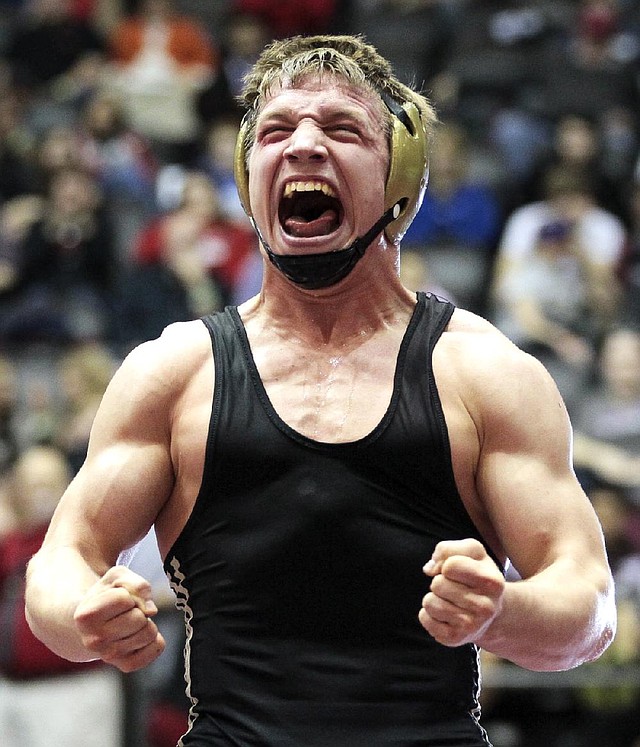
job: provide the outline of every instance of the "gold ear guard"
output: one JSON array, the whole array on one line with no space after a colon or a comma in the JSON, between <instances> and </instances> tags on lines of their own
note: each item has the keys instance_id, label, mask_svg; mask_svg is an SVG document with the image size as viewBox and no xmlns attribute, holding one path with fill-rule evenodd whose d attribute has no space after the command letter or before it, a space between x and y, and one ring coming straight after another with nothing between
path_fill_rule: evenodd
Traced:
<instances>
[{"instance_id":1,"label":"gold ear guard","mask_svg":"<svg viewBox=\"0 0 640 747\"><path fill-rule=\"evenodd\" d=\"M248 125L246 115L242 122L237 137L234 156L234 174L238 193L241 204L246 214L250 217L252 216L250 205L248 178L248 173L246 165L246 157L244 144Z\"/></svg>"},{"instance_id":2,"label":"gold ear guard","mask_svg":"<svg viewBox=\"0 0 640 747\"><path fill-rule=\"evenodd\" d=\"M404 197L408 200L398 218L390 223L385 230L386 237L394 244L400 241L414 218L422 202L427 184L428 172L428 144L427 133L416 105L410 102L404 102L402 106L412 125L413 132L396 116L392 116L392 128L390 152L390 165L385 192L385 212Z\"/></svg>"},{"instance_id":3,"label":"gold ear guard","mask_svg":"<svg viewBox=\"0 0 640 747\"><path fill-rule=\"evenodd\" d=\"M416 105L410 102L404 102L402 106L412 125L413 132L396 116L392 114L392 129L390 151L390 165L385 192L385 212L404 197L408 200L398 218L391 222L384 231L392 243L399 242L411 223L421 204L427 184L428 168L428 144L426 130ZM241 203L247 215L251 218L251 213L244 143L246 134L247 124L243 121L237 137L234 161L234 170L237 188Z\"/></svg>"}]
</instances>

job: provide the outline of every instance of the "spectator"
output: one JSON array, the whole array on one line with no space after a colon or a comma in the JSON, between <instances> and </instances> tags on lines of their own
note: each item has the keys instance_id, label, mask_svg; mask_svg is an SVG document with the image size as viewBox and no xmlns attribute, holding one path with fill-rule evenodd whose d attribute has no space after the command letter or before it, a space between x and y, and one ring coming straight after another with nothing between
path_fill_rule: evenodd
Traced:
<instances>
[{"instance_id":1,"label":"spectator","mask_svg":"<svg viewBox=\"0 0 640 747\"><path fill-rule=\"evenodd\" d=\"M0 537L0 616L3 621L2 652L0 658L0 735L4 747L50 747L54 745L82 745L88 747L111 747L119 743L122 717L120 682L116 674L100 664L77 664L59 658L40 643L32 634L27 624L24 609L24 576L28 560L40 546L53 511L72 475L62 453L53 447L34 446L20 455L15 465L10 495L18 526Z\"/></svg>"},{"instance_id":2,"label":"spectator","mask_svg":"<svg viewBox=\"0 0 640 747\"><path fill-rule=\"evenodd\" d=\"M257 58L260 52L270 38L270 31L267 21L257 15L240 12L233 12L228 15L223 50L223 68L232 96L237 97L241 94L244 78Z\"/></svg>"},{"instance_id":3,"label":"spectator","mask_svg":"<svg viewBox=\"0 0 640 747\"><path fill-rule=\"evenodd\" d=\"M239 128L240 120L234 116L226 116L215 119L211 124L205 134L203 147L197 162L197 166L213 183L218 193L221 213L227 218L244 226L248 226L248 220L239 199L234 174L234 167L235 147Z\"/></svg>"},{"instance_id":4,"label":"spectator","mask_svg":"<svg viewBox=\"0 0 640 747\"><path fill-rule=\"evenodd\" d=\"M266 21L254 15L240 12L230 12L225 20L221 46L222 63L214 79L197 97L197 109L202 123L205 129L212 125L215 120L231 115L240 118L242 113L238 103L238 98L241 92L244 77L269 39L270 33Z\"/></svg>"},{"instance_id":5,"label":"spectator","mask_svg":"<svg viewBox=\"0 0 640 747\"><path fill-rule=\"evenodd\" d=\"M55 174L51 180L42 216L29 229L17 253L14 286L5 293L3 318L0 332L5 341L16 342L42 341L65 342L73 340L94 338L108 333L110 325L110 295L116 266L111 230L103 211L100 192L94 178L85 170L67 166Z\"/></svg>"},{"instance_id":6,"label":"spectator","mask_svg":"<svg viewBox=\"0 0 640 747\"><path fill-rule=\"evenodd\" d=\"M52 180L58 172L66 168L77 169L89 168L89 164L85 160L85 156L75 119L67 123L50 127L42 134L36 145L34 156L35 165L37 176L36 193L45 194L49 188Z\"/></svg>"},{"instance_id":7,"label":"spectator","mask_svg":"<svg viewBox=\"0 0 640 747\"><path fill-rule=\"evenodd\" d=\"M616 327L606 335L599 353L597 377L593 385L583 398L573 414L575 430L574 459L577 469L601 479L628 486L631 496L640 506L640 333L637 329L626 327Z\"/></svg>"},{"instance_id":8,"label":"spectator","mask_svg":"<svg viewBox=\"0 0 640 747\"><path fill-rule=\"evenodd\" d=\"M174 0L141 0L138 10L125 18L115 27L108 41L111 64L104 85L122 95L132 127L142 135L153 141L162 160L188 162L193 156L194 145L199 133L196 100L197 94L209 85L219 66L219 52L204 25L174 7Z\"/></svg>"},{"instance_id":9,"label":"spectator","mask_svg":"<svg viewBox=\"0 0 640 747\"><path fill-rule=\"evenodd\" d=\"M81 152L84 160L95 174L105 197L105 209L110 217L118 256L124 261L129 261L131 244L135 236L155 210L155 182L160 165L150 142L130 126L127 117L126 108L121 99L102 91L94 94L88 101L83 113L79 135Z\"/></svg>"},{"instance_id":10,"label":"spectator","mask_svg":"<svg viewBox=\"0 0 640 747\"><path fill-rule=\"evenodd\" d=\"M182 223L186 233L184 237L221 294L220 302L226 304L229 300L245 263L256 248L255 234L246 222L240 224L232 220L222 211L217 187L203 171L194 170L185 172L177 210L155 220L141 233L134 249L134 259L143 265L160 261L174 262L177 258L167 246L174 231L178 232L174 238L179 239ZM174 253L178 248L177 244L173 246Z\"/></svg>"},{"instance_id":11,"label":"spectator","mask_svg":"<svg viewBox=\"0 0 640 747\"><path fill-rule=\"evenodd\" d=\"M623 221L598 205L590 180L583 170L575 171L562 166L552 166L546 174L544 180L544 198L519 207L511 213L506 222L499 240L496 262L493 293L499 296L503 277L519 272L534 252L541 228L551 223L565 222L573 225L573 236L594 273L598 274L597 288L601 289L600 302L612 313L618 300L617 277L626 252L627 234Z\"/></svg>"},{"instance_id":12,"label":"spectator","mask_svg":"<svg viewBox=\"0 0 640 747\"><path fill-rule=\"evenodd\" d=\"M607 289L600 287L601 279L598 267L594 267L575 234L575 225L567 221L557 220L541 227L533 253L520 265L501 276L499 288L493 300L494 321L498 327L518 345L542 360L553 375L570 409L586 385L599 338L611 320L611 312L601 301Z\"/></svg>"},{"instance_id":13,"label":"spectator","mask_svg":"<svg viewBox=\"0 0 640 747\"><path fill-rule=\"evenodd\" d=\"M152 209L155 179L158 167L158 163L148 142L129 125L123 101L103 92L96 92L88 101L81 120L82 129L79 137L83 153L83 160L92 166L107 199L121 198L125 202L133 202L139 204L146 213Z\"/></svg>"},{"instance_id":14,"label":"spectator","mask_svg":"<svg viewBox=\"0 0 640 747\"><path fill-rule=\"evenodd\" d=\"M475 181L470 169L471 145L466 129L455 123L449 122L439 126L430 159L429 184L422 206L404 237L405 244L414 244L453 243L466 245L480 252L487 253L492 249L500 227L500 206L496 195L485 185Z\"/></svg>"},{"instance_id":15,"label":"spectator","mask_svg":"<svg viewBox=\"0 0 640 747\"><path fill-rule=\"evenodd\" d=\"M625 218L627 214L620 185L610 177L603 164L603 156L604 148L602 132L598 124L583 116L571 113L561 117L554 125L550 151L538 163L530 179L524 183L520 197L523 203L543 200L545 196L545 176L555 167L586 174L593 185L594 196L598 204L621 219Z\"/></svg>"},{"instance_id":16,"label":"spectator","mask_svg":"<svg viewBox=\"0 0 640 747\"><path fill-rule=\"evenodd\" d=\"M12 66L16 80L27 90L37 94L54 85L62 85L63 76L75 77L78 81L93 78L103 59L104 51L104 41L88 21L75 17L70 0L32 0L25 5L25 12L17 23L8 45L6 55Z\"/></svg>"},{"instance_id":17,"label":"spectator","mask_svg":"<svg viewBox=\"0 0 640 747\"><path fill-rule=\"evenodd\" d=\"M220 211L216 189L205 173L192 171L185 174L179 205L151 222L141 233L134 249L134 265L124 278L119 307L121 342L127 347L158 335L167 324L174 321L192 319L221 307L230 301L245 267L256 250L255 236L250 229L228 220Z\"/></svg>"},{"instance_id":18,"label":"spectator","mask_svg":"<svg viewBox=\"0 0 640 747\"><path fill-rule=\"evenodd\" d=\"M85 459L91 427L100 400L110 379L115 371L117 361L105 345L98 342L90 342L81 344L65 352L58 363L57 370L60 392L59 415L56 432L55 442L64 453L74 474Z\"/></svg>"}]
</instances>

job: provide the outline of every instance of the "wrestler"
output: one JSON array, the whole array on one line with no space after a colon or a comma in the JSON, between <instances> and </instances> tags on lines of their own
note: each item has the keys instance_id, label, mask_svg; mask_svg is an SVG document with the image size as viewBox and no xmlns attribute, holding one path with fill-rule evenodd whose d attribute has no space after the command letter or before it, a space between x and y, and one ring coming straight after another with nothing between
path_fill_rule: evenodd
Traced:
<instances>
[{"instance_id":1,"label":"wrestler","mask_svg":"<svg viewBox=\"0 0 640 747\"><path fill-rule=\"evenodd\" d=\"M399 280L400 242L423 198L435 115L426 98L398 82L386 61L360 38L324 36L276 41L266 49L245 83L246 116L239 136L236 169L241 201L259 233L264 259L263 286L256 298L201 320L175 325L129 354L108 388L94 424L86 462L60 502L44 543L28 569L27 608L33 631L58 654L76 660L100 658L127 672L149 665L163 650L148 582L116 561L154 526L161 554L185 619L187 692L193 704L183 746L228 745L481 747L490 743L478 719L479 648L534 670L564 670L598 657L611 641L616 624L613 588L600 525L572 470L570 423L550 374L484 320L433 295L410 292ZM504 579L508 562L519 580Z\"/></svg>"}]
</instances>

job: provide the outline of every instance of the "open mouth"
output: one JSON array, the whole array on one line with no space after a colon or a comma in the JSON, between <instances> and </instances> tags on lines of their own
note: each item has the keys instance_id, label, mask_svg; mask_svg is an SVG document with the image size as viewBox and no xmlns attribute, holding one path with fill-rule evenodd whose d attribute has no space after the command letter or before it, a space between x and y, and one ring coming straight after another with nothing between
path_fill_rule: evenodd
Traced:
<instances>
[{"instance_id":1,"label":"open mouth","mask_svg":"<svg viewBox=\"0 0 640 747\"><path fill-rule=\"evenodd\" d=\"M286 234L296 238L309 238L325 236L329 235L338 229L342 220L342 207L332 188L325 183L312 181L287 182L279 207L279 220Z\"/></svg>"}]
</instances>

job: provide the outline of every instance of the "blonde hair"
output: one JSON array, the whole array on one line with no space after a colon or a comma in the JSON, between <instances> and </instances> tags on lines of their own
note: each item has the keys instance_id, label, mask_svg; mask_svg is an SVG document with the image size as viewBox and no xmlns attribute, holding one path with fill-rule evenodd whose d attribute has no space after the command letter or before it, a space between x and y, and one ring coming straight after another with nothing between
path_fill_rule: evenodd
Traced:
<instances>
[{"instance_id":1,"label":"blonde hair","mask_svg":"<svg viewBox=\"0 0 640 747\"><path fill-rule=\"evenodd\" d=\"M272 89L284 84L294 86L310 75L329 75L343 79L354 88L371 91L380 98L383 94L399 102L410 101L416 105L426 130L430 135L436 121L436 114L431 104L424 96L400 82L396 77L389 62L360 36L342 35L318 35L314 36L296 36L273 42L266 47L245 79L240 101L246 109L244 151L247 158L254 138L256 118L261 106ZM390 115L385 108L385 127L390 132Z\"/></svg>"}]
</instances>

